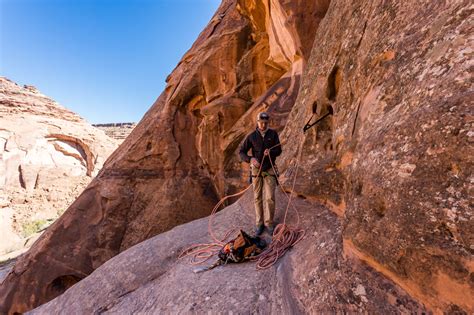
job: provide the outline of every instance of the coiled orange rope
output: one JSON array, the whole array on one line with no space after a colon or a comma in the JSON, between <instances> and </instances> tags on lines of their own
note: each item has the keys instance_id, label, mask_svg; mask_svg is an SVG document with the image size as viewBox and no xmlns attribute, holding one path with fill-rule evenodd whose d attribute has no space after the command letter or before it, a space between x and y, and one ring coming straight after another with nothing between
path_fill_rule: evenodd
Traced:
<instances>
[{"instance_id":1,"label":"coiled orange rope","mask_svg":"<svg viewBox=\"0 0 474 315\"><path fill-rule=\"evenodd\" d=\"M239 196L245 193L252 185L251 183L248 187L238 193L226 196L219 201L215 206L212 211L209 218L208 225L208 232L214 242L210 243L205 243L195 244L184 250L178 257L178 259L185 258L183 257L191 256L191 264L196 265L204 263L212 257L216 255L223 246L227 243L226 241L228 237L238 230L238 228L233 228L228 230L220 240L216 236L213 231L212 226L213 219L215 214L219 208L226 200L230 198ZM262 163L260 166L259 173L260 173L262 167Z\"/></svg>"},{"instance_id":2,"label":"coiled orange rope","mask_svg":"<svg viewBox=\"0 0 474 315\"><path fill-rule=\"evenodd\" d=\"M256 268L260 270L269 268L293 246L303 239L306 232L302 229L289 227L286 223L288 212L291 204L291 200L295 185L299 166L299 149L298 151L296 169L291 191L289 197L285 190L280 186L288 201L283 222L275 227L272 237L272 241L268 247L259 255L251 259L256 261ZM208 232L214 242L197 244L193 245L182 252L178 257L178 260L191 255L191 264L195 265L204 263L212 257L216 255L219 251L226 243L226 239L235 232L238 228L229 229L221 240L216 237L212 228L212 222L215 214L224 201L230 198L239 196L246 192L252 185L251 183L247 188L235 194L226 196L218 202L211 212L208 224ZM293 206L297 216L297 221L296 226L299 226L299 211ZM274 164L270 161L273 171L277 174ZM258 174L260 174L263 163L261 162ZM270 150L282 144L281 143L269 148Z\"/></svg>"}]
</instances>

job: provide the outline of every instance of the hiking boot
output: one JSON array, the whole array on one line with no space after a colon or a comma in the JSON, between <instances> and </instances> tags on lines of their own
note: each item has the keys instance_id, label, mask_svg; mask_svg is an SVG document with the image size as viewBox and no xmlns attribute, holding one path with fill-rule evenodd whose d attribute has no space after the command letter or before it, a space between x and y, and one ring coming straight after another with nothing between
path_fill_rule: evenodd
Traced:
<instances>
[{"instance_id":1,"label":"hiking boot","mask_svg":"<svg viewBox=\"0 0 474 315\"><path fill-rule=\"evenodd\" d=\"M271 225L267 227L267 230L270 235L273 236L274 228L274 227L275 226Z\"/></svg>"},{"instance_id":2,"label":"hiking boot","mask_svg":"<svg viewBox=\"0 0 474 315\"><path fill-rule=\"evenodd\" d=\"M262 234L264 230L264 225L260 225L256 227L255 232L255 233L257 236Z\"/></svg>"}]
</instances>

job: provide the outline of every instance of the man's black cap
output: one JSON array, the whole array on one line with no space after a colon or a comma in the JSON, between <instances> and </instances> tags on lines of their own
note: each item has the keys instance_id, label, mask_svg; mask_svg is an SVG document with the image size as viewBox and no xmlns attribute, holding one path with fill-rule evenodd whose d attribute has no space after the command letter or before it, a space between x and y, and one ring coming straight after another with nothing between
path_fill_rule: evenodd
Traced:
<instances>
[{"instance_id":1,"label":"man's black cap","mask_svg":"<svg viewBox=\"0 0 474 315\"><path fill-rule=\"evenodd\" d=\"M266 112L263 112L259 113L257 117L257 121L267 121L271 118L270 117Z\"/></svg>"}]
</instances>

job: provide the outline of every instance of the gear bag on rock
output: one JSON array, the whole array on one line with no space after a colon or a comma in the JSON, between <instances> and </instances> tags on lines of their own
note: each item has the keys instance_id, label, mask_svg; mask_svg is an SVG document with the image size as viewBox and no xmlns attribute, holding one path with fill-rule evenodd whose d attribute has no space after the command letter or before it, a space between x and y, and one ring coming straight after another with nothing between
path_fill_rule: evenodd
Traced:
<instances>
[{"instance_id":1,"label":"gear bag on rock","mask_svg":"<svg viewBox=\"0 0 474 315\"><path fill-rule=\"evenodd\" d=\"M232 262L237 263L242 262L260 254L265 248L266 244L264 240L257 236L253 237L249 236L248 234L241 230L236 238L232 240L222 247L218 254L219 259L224 263Z\"/></svg>"}]
</instances>

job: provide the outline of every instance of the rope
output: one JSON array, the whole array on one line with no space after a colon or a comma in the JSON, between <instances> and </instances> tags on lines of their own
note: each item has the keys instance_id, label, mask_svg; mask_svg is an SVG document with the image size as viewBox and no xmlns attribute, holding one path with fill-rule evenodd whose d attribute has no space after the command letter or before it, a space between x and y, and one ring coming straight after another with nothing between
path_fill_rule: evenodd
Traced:
<instances>
[{"instance_id":1,"label":"rope","mask_svg":"<svg viewBox=\"0 0 474 315\"><path fill-rule=\"evenodd\" d=\"M294 177L290 195L280 186L282 191L288 199L283 222L275 227L272 237L272 241L268 247L259 255L252 258L252 260L256 260L256 269L261 270L269 268L293 246L303 239L305 235L305 231L301 229L291 228L286 224L287 214L291 204L291 200L295 185L299 166L299 158L301 146L298 151L295 175ZM195 265L202 264L217 254L226 243L227 238L237 230L236 228L229 229L224 235L222 239L218 239L214 233L212 227L213 218L215 214L224 201L230 198L239 196L245 193L252 185L251 183L248 187L238 193L226 196L220 200L212 210L208 223L208 232L214 242L210 243L206 243L194 244L183 251L178 257L178 260L191 255L191 264ZM297 220L296 227L299 223L300 219L298 210L293 206L297 216ZM274 173L277 174L276 169L270 157L269 159ZM260 165L258 173L260 174L264 160L267 155L265 155ZM281 143L269 148L268 151L282 144Z\"/></svg>"},{"instance_id":2,"label":"rope","mask_svg":"<svg viewBox=\"0 0 474 315\"><path fill-rule=\"evenodd\" d=\"M289 227L286 223L289 208L291 204L291 200L293 193L296 181L299 165L299 157L300 150L298 150L297 160L295 174L292 185L291 191L289 196L281 186L280 187L282 191L288 199L287 207L286 208L283 223L277 225L272 236L272 241L265 251L256 257L257 260L256 267L259 270L267 269L274 265L280 257L281 257L293 246L303 239L305 235L305 231L302 229ZM293 207L297 215L297 221L296 226L299 226L299 213L295 207ZM271 159L269 159L275 173L276 173L274 165Z\"/></svg>"},{"instance_id":3,"label":"rope","mask_svg":"<svg viewBox=\"0 0 474 315\"><path fill-rule=\"evenodd\" d=\"M221 240L216 237L212 228L212 224L215 214L219 208L226 200L230 198L239 196L245 193L253 185L251 184L243 190L235 194L229 195L224 197L216 204L211 213L209 218L208 225L208 232L214 242L210 243L205 243L195 244L189 247L182 252L178 257L178 259L185 258L183 257L191 256L191 264L196 265L204 263L212 257L218 254L219 250L227 243L226 241L228 237L238 230L237 228L233 228L226 231ZM260 174L263 163L261 163L258 174Z\"/></svg>"}]
</instances>

